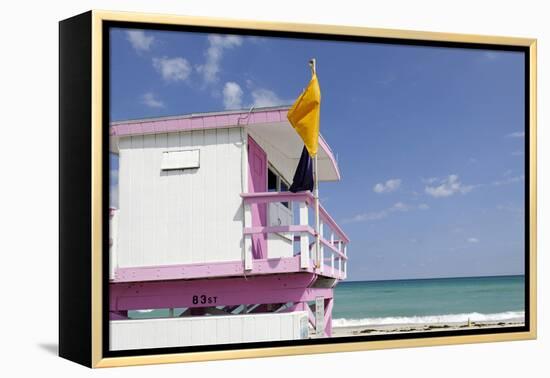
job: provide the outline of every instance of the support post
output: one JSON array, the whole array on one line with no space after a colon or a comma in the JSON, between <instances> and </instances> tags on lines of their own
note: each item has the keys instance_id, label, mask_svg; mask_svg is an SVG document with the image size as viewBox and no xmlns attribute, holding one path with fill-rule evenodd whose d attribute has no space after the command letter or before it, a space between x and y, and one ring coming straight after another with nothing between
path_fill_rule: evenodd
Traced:
<instances>
[{"instance_id":1,"label":"support post","mask_svg":"<svg viewBox=\"0 0 550 378\"><path fill-rule=\"evenodd\" d=\"M243 245L243 249L244 269L250 271L248 270L252 270L252 246L253 234L246 234L248 235L243 234L244 241ZM244 205L244 223L245 227L251 227L252 223L252 216L251 205L245 202Z\"/></svg>"},{"instance_id":2,"label":"support post","mask_svg":"<svg viewBox=\"0 0 550 378\"><path fill-rule=\"evenodd\" d=\"M325 323L324 328L324 332L327 337L331 337L332 335L332 315L333 303L333 298L326 298L324 302L324 317Z\"/></svg>"},{"instance_id":3,"label":"support post","mask_svg":"<svg viewBox=\"0 0 550 378\"><path fill-rule=\"evenodd\" d=\"M343 270L342 263L342 258L339 254L338 261L338 267L339 275L342 276L343 274L342 268ZM338 245L338 249L341 254L342 252L342 240L339 240ZM340 278L342 278L341 276Z\"/></svg>"},{"instance_id":4,"label":"support post","mask_svg":"<svg viewBox=\"0 0 550 378\"><path fill-rule=\"evenodd\" d=\"M319 208L319 201L318 178L318 155L316 154L313 161L314 186L313 191L314 197L315 217L316 245L316 267L322 269L323 263L320 259L320 251L322 247L320 245L320 231ZM312 71L312 75L316 75L316 59L312 58L309 62Z\"/></svg>"},{"instance_id":5,"label":"support post","mask_svg":"<svg viewBox=\"0 0 550 378\"><path fill-rule=\"evenodd\" d=\"M310 266L309 236L309 233L303 231L300 235L300 267L303 269L308 269ZM306 202L299 202L299 219L300 225L304 226L308 226L309 222L308 215L308 208Z\"/></svg>"},{"instance_id":6,"label":"support post","mask_svg":"<svg viewBox=\"0 0 550 378\"><path fill-rule=\"evenodd\" d=\"M318 177L317 172L318 166L318 159L317 154L314 158L314 196L315 218L315 223L316 239L315 244L316 250L315 248L316 254L316 267L321 268L323 264L320 258L320 248L321 250L320 241L320 236L321 232L320 228L319 205Z\"/></svg>"},{"instance_id":7,"label":"support post","mask_svg":"<svg viewBox=\"0 0 550 378\"><path fill-rule=\"evenodd\" d=\"M347 260L345 260L344 263L344 278L343 276L344 280L347 276ZM344 245L344 256L348 257L347 256L347 245Z\"/></svg>"},{"instance_id":8,"label":"support post","mask_svg":"<svg viewBox=\"0 0 550 378\"><path fill-rule=\"evenodd\" d=\"M333 251L331 251L331 275L334 276L335 272L335 255ZM331 245L334 246L334 234L335 233L331 232Z\"/></svg>"},{"instance_id":9,"label":"support post","mask_svg":"<svg viewBox=\"0 0 550 378\"><path fill-rule=\"evenodd\" d=\"M324 226L322 222L318 225L318 227L317 240L319 252L318 253L318 267L320 272L323 273L324 271L324 246L320 244L320 239L323 235L324 230Z\"/></svg>"},{"instance_id":10,"label":"support post","mask_svg":"<svg viewBox=\"0 0 550 378\"><path fill-rule=\"evenodd\" d=\"M316 297L315 302L315 325L316 337L323 337L325 332L325 312L324 305L325 301L324 297Z\"/></svg>"}]
</instances>

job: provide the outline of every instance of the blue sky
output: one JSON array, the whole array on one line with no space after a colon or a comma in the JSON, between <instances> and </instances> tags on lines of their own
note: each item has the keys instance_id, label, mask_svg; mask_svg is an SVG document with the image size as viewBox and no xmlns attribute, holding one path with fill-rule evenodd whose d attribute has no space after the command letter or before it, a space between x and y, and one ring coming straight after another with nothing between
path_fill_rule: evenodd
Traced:
<instances>
[{"instance_id":1,"label":"blue sky","mask_svg":"<svg viewBox=\"0 0 550 378\"><path fill-rule=\"evenodd\" d=\"M366 280L512 274L524 274L524 240L524 62L522 53L512 52L254 37L226 36L178 32L113 29L111 33L111 120L118 120L230 109L291 104L308 82L310 73L307 63L311 57L317 58L317 70L322 93L321 131L337 155L343 178L340 183L321 183L320 195L324 205L352 239L350 246L349 280ZM117 163L112 159L112 192L116 193Z\"/></svg>"}]
</instances>

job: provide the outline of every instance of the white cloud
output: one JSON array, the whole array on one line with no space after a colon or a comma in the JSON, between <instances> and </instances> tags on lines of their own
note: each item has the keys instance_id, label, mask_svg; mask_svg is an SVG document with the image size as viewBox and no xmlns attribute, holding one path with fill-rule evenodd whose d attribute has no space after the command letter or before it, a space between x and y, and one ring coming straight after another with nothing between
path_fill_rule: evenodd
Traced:
<instances>
[{"instance_id":1,"label":"white cloud","mask_svg":"<svg viewBox=\"0 0 550 378\"><path fill-rule=\"evenodd\" d=\"M467 239L467 242L470 243L479 243L479 239L474 237L471 237Z\"/></svg>"},{"instance_id":2,"label":"white cloud","mask_svg":"<svg viewBox=\"0 0 550 378\"><path fill-rule=\"evenodd\" d=\"M393 213L400 212L406 212L415 208L401 202L398 202L388 208L378 211L369 212L356 215L351 218L345 220L342 222L346 223L365 222L378 220L386 218Z\"/></svg>"},{"instance_id":3,"label":"white cloud","mask_svg":"<svg viewBox=\"0 0 550 378\"><path fill-rule=\"evenodd\" d=\"M427 204L423 203L422 203L418 205L418 209L423 210L428 210L429 208L429 206Z\"/></svg>"},{"instance_id":4,"label":"white cloud","mask_svg":"<svg viewBox=\"0 0 550 378\"><path fill-rule=\"evenodd\" d=\"M153 65L158 72L160 73L164 80L174 82L187 80L191 72L191 66L185 58L179 57L171 58L163 57L161 58L153 58Z\"/></svg>"},{"instance_id":5,"label":"white cloud","mask_svg":"<svg viewBox=\"0 0 550 378\"><path fill-rule=\"evenodd\" d=\"M237 83L233 82L226 82L223 91L223 102L226 109L238 109L242 107L242 100L243 92L241 88Z\"/></svg>"},{"instance_id":6,"label":"white cloud","mask_svg":"<svg viewBox=\"0 0 550 378\"><path fill-rule=\"evenodd\" d=\"M425 186L425 192L430 195L437 198L453 196L455 193L465 194L471 191L475 187L472 185L465 185L460 182L458 175L452 174L447 177L436 180L439 185L433 186Z\"/></svg>"},{"instance_id":7,"label":"white cloud","mask_svg":"<svg viewBox=\"0 0 550 378\"><path fill-rule=\"evenodd\" d=\"M514 132L506 135L506 137L513 138L524 138L525 136L525 132L521 131L517 131L519 132Z\"/></svg>"},{"instance_id":8,"label":"white cloud","mask_svg":"<svg viewBox=\"0 0 550 378\"><path fill-rule=\"evenodd\" d=\"M230 49L242 45L242 38L238 36L232 35L221 36L219 35L208 35L209 46L205 53L206 59L205 63L196 67L197 71L203 76L205 83L215 83L218 79L218 75L221 69L220 64L223 56L224 50Z\"/></svg>"},{"instance_id":9,"label":"white cloud","mask_svg":"<svg viewBox=\"0 0 550 378\"><path fill-rule=\"evenodd\" d=\"M162 108L164 107L164 103L153 94L155 93L149 92L144 94L143 94L141 98L141 103L151 108Z\"/></svg>"},{"instance_id":10,"label":"white cloud","mask_svg":"<svg viewBox=\"0 0 550 378\"><path fill-rule=\"evenodd\" d=\"M432 177L428 178L422 178L421 181L426 184L432 184L439 181L440 179L436 177Z\"/></svg>"},{"instance_id":11,"label":"white cloud","mask_svg":"<svg viewBox=\"0 0 550 378\"><path fill-rule=\"evenodd\" d=\"M400 187L401 183L401 179L391 179L389 180L388 180L384 183L378 183L373 187L373 191L377 193L387 193L392 192L396 190Z\"/></svg>"},{"instance_id":12,"label":"white cloud","mask_svg":"<svg viewBox=\"0 0 550 378\"><path fill-rule=\"evenodd\" d=\"M492 185L496 186L500 186L510 184L519 182L523 182L525 180L525 176L523 175L519 175L521 176L507 176L506 178L502 180L498 180L493 182Z\"/></svg>"},{"instance_id":13,"label":"white cloud","mask_svg":"<svg viewBox=\"0 0 550 378\"><path fill-rule=\"evenodd\" d=\"M154 41L154 36L147 36L143 30L127 30L126 35L127 39L135 50L138 52L142 52L149 51Z\"/></svg>"},{"instance_id":14,"label":"white cloud","mask_svg":"<svg viewBox=\"0 0 550 378\"><path fill-rule=\"evenodd\" d=\"M253 106L258 108L261 107L270 107L283 105L292 103L292 101L281 99L276 93L272 91L267 89L260 88L252 91L251 94L253 101Z\"/></svg>"},{"instance_id":15,"label":"white cloud","mask_svg":"<svg viewBox=\"0 0 550 378\"><path fill-rule=\"evenodd\" d=\"M407 211L411 208L409 206L401 202L397 202L388 210L393 211Z\"/></svg>"}]
</instances>

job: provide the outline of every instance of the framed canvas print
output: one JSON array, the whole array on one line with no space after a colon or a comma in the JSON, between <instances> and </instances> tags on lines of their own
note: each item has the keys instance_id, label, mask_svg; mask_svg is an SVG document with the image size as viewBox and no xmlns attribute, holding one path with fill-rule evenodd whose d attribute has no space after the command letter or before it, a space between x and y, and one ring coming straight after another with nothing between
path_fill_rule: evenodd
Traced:
<instances>
[{"instance_id":1,"label":"framed canvas print","mask_svg":"<svg viewBox=\"0 0 550 378\"><path fill-rule=\"evenodd\" d=\"M89 367L100 367L525 339L536 338L536 40L530 39L303 24L268 23L178 16L92 11L60 22L60 294L59 355Z\"/></svg>"}]
</instances>

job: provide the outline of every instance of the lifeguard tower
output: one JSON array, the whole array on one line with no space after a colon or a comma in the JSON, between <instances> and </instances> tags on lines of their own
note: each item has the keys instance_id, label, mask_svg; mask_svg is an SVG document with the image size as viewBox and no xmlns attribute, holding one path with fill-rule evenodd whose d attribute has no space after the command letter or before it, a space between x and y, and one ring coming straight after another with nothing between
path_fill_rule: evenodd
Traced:
<instances>
[{"instance_id":1,"label":"lifeguard tower","mask_svg":"<svg viewBox=\"0 0 550 378\"><path fill-rule=\"evenodd\" d=\"M320 251L315 253L316 232L313 213L314 197L309 191L294 193L288 191L304 144L287 120L288 107L274 107L114 122L110 124L110 152L119 155L118 207L110 212L110 350L282 340L332 336L333 287L346 277L348 237L321 204L319 210L320 224L319 229ZM339 181L341 176L336 160L328 144L320 137L317 172L319 181ZM131 319L132 310L166 309L169 316L143 319Z\"/></svg>"}]
</instances>

